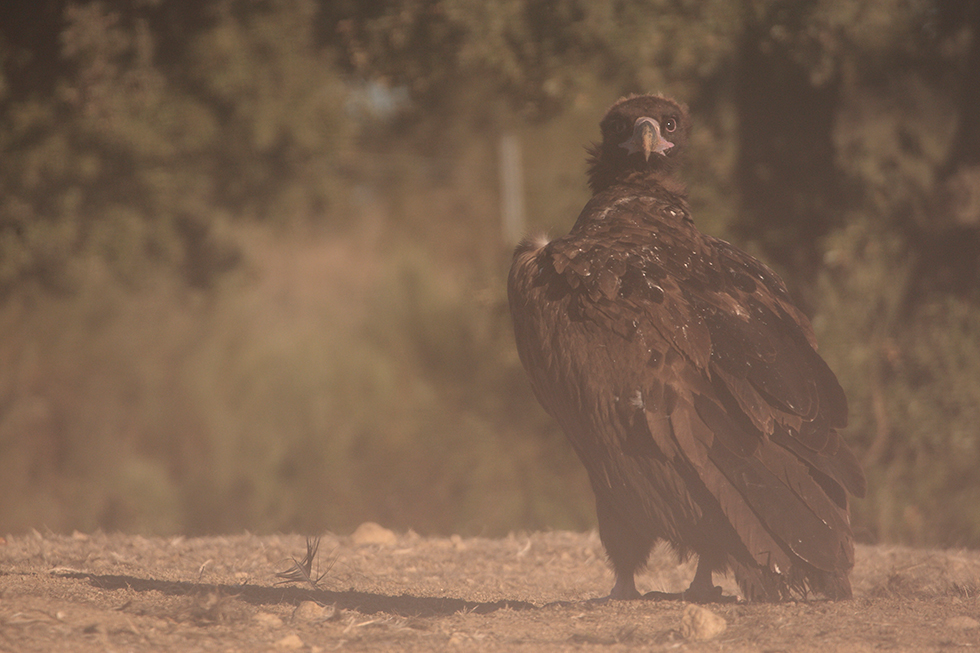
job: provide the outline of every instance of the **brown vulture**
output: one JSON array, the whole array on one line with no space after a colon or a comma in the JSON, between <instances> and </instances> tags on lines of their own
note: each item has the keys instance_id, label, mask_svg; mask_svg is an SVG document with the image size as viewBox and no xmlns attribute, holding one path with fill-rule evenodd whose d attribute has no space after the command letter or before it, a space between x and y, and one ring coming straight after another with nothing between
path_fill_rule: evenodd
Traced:
<instances>
[{"instance_id":1,"label":"brown vulture","mask_svg":"<svg viewBox=\"0 0 980 653\"><path fill-rule=\"evenodd\" d=\"M712 572L733 572L746 600L776 601L817 592L835 600L850 597L854 549L847 495L863 496L867 485L859 463L837 432L847 421L847 400L835 376L817 352L812 325L791 300L782 281L769 267L725 241L700 233L693 223L683 186L672 176L688 139L689 119L686 108L666 97L646 95L623 98L612 106L601 122L602 142L590 148L589 181L593 194L568 235L554 240L528 238L517 247L507 289L519 354L540 404L558 421L587 470L596 498L599 533L617 578L609 599L639 598L634 579L655 543L664 539L683 559L696 553L699 565L688 591L678 594L648 593L647 598L671 596L698 601L722 600L721 589L713 585Z\"/></svg>"}]
</instances>

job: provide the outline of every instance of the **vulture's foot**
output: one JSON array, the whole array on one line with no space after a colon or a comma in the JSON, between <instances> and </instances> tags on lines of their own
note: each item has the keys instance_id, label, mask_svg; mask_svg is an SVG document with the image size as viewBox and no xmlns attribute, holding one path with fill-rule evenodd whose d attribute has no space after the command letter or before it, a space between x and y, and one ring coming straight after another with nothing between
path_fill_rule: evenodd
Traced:
<instances>
[{"instance_id":1,"label":"vulture's foot","mask_svg":"<svg viewBox=\"0 0 980 653\"><path fill-rule=\"evenodd\" d=\"M712 586L708 588L696 588L692 585L689 589L681 593L682 600L689 602L702 604L707 603L734 603L739 601L738 596L728 596L724 595L721 586Z\"/></svg>"},{"instance_id":2,"label":"vulture's foot","mask_svg":"<svg viewBox=\"0 0 980 653\"><path fill-rule=\"evenodd\" d=\"M734 596L727 596L722 593L722 587L714 586L706 591L700 588L690 589L683 592L671 593L656 591L650 591L640 597L645 600L668 601L683 601L702 604L707 603L734 603L739 601L738 597Z\"/></svg>"},{"instance_id":3,"label":"vulture's foot","mask_svg":"<svg viewBox=\"0 0 980 653\"><path fill-rule=\"evenodd\" d=\"M608 596L598 599L593 599L593 602L606 602L612 600L633 600L642 598L635 586L634 575L631 573L618 576L615 584Z\"/></svg>"},{"instance_id":4,"label":"vulture's foot","mask_svg":"<svg viewBox=\"0 0 980 653\"><path fill-rule=\"evenodd\" d=\"M704 557L700 557L695 575L688 589L681 593L681 599L693 603L729 603L738 601L737 597L723 595L722 588L713 584L712 577L712 567Z\"/></svg>"},{"instance_id":5,"label":"vulture's foot","mask_svg":"<svg viewBox=\"0 0 980 653\"><path fill-rule=\"evenodd\" d=\"M684 600L684 592L675 593L671 593L656 591L651 591L642 595L642 599L646 600L667 601L679 601Z\"/></svg>"},{"instance_id":6,"label":"vulture's foot","mask_svg":"<svg viewBox=\"0 0 980 653\"><path fill-rule=\"evenodd\" d=\"M732 596L725 596L721 587L713 585L712 578L712 567L703 556L699 561L695 575L688 589L679 593L667 593L654 591L644 594L642 598L650 600L677 600L695 603L729 603L738 602L738 597Z\"/></svg>"}]
</instances>

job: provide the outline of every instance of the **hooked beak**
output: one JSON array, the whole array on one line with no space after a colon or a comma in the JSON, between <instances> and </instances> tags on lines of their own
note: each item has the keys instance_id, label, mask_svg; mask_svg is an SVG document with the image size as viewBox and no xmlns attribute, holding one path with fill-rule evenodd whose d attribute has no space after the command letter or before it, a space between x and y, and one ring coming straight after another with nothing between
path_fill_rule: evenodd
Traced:
<instances>
[{"instance_id":1,"label":"hooked beak","mask_svg":"<svg viewBox=\"0 0 980 653\"><path fill-rule=\"evenodd\" d=\"M642 152L646 162L652 153L663 155L675 145L668 141L661 135L660 126L657 120L645 116L637 119L634 125L634 129L630 138L619 146L626 148L629 154Z\"/></svg>"}]
</instances>

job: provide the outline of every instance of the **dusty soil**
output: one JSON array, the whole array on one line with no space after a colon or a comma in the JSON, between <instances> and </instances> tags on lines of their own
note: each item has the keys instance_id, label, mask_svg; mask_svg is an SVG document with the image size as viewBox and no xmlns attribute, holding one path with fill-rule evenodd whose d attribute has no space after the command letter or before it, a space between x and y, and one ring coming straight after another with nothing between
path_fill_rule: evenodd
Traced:
<instances>
[{"instance_id":1,"label":"dusty soil","mask_svg":"<svg viewBox=\"0 0 980 653\"><path fill-rule=\"evenodd\" d=\"M0 538L0 651L115 651L438 650L481 651L620 650L743 651L934 650L980 646L980 553L863 546L858 548L854 600L837 603L815 600L774 605L738 603L707 606L726 623L723 631L714 633L683 626L685 611L697 610L679 602L636 601L599 604L586 601L606 594L613 583L597 535L561 532L514 535L501 539L430 538L368 529L346 537L323 535L319 551L319 588L297 583L278 585L275 575L306 554L305 538L301 535L151 538L118 534L28 535ZM682 590L694 572L690 565L678 566L669 554L658 550L638 584L641 590Z\"/></svg>"}]
</instances>

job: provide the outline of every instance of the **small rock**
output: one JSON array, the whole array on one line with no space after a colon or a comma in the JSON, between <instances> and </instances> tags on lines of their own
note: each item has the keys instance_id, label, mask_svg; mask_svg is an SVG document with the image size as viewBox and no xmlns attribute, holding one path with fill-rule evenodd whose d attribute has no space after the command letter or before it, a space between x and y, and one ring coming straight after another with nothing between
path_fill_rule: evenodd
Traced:
<instances>
[{"instance_id":1,"label":"small rock","mask_svg":"<svg viewBox=\"0 0 980 653\"><path fill-rule=\"evenodd\" d=\"M961 630L980 628L980 621L967 616L959 616L948 618L945 622L945 627L950 629Z\"/></svg>"},{"instance_id":2,"label":"small rock","mask_svg":"<svg viewBox=\"0 0 980 653\"><path fill-rule=\"evenodd\" d=\"M330 619L335 615L336 610L334 606L324 606L319 604L314 601L302 601L294 611L292 617L294 621L322 621Z\"/></svg>"},{"instance_id":3,"label":"small rock","mask_svg":"<svg viewBox=\"0 0 980 653\"><path fill-rule=\"evenodd\" d=\"M690 640L704 641L714 638L725 630L727 626L725 619L705 608L691 603L685 610L681 622L680 631L683 637Z\"/></svg>"},{"instance_id":4,"label":"small rock","mask_svg":"<svg viewBox=\"0 0 980 653\"><path fill-rule=\"evenodd\" d=\"M290 634L275 642L276 648L289 650L293 650L303 648L305 645L301 638L295 634Z\"/></svg>"},{"instance_id":5,"label":"small rock","mask_svg":"<svg viewBox=\"0 0 980 653\"><path fill-rule=\"evenodd\" d=\"M394 532L373 522L364 522L357 528L351 536L352 541L356 544L370 544L393 545L397 543L397 538Z\"/></svg>"},{"instance_id":6,"label":"small rock","mask_svg":"<svg viewBox=\"0 0 980 653\"><path fill-rule=\"evenodd\" d=\"M273 614L265 612L259 612L254 615L253 619L264 626L271 628L280 628L283 624L282 619Z\"/></svg>"}]
</instances>

